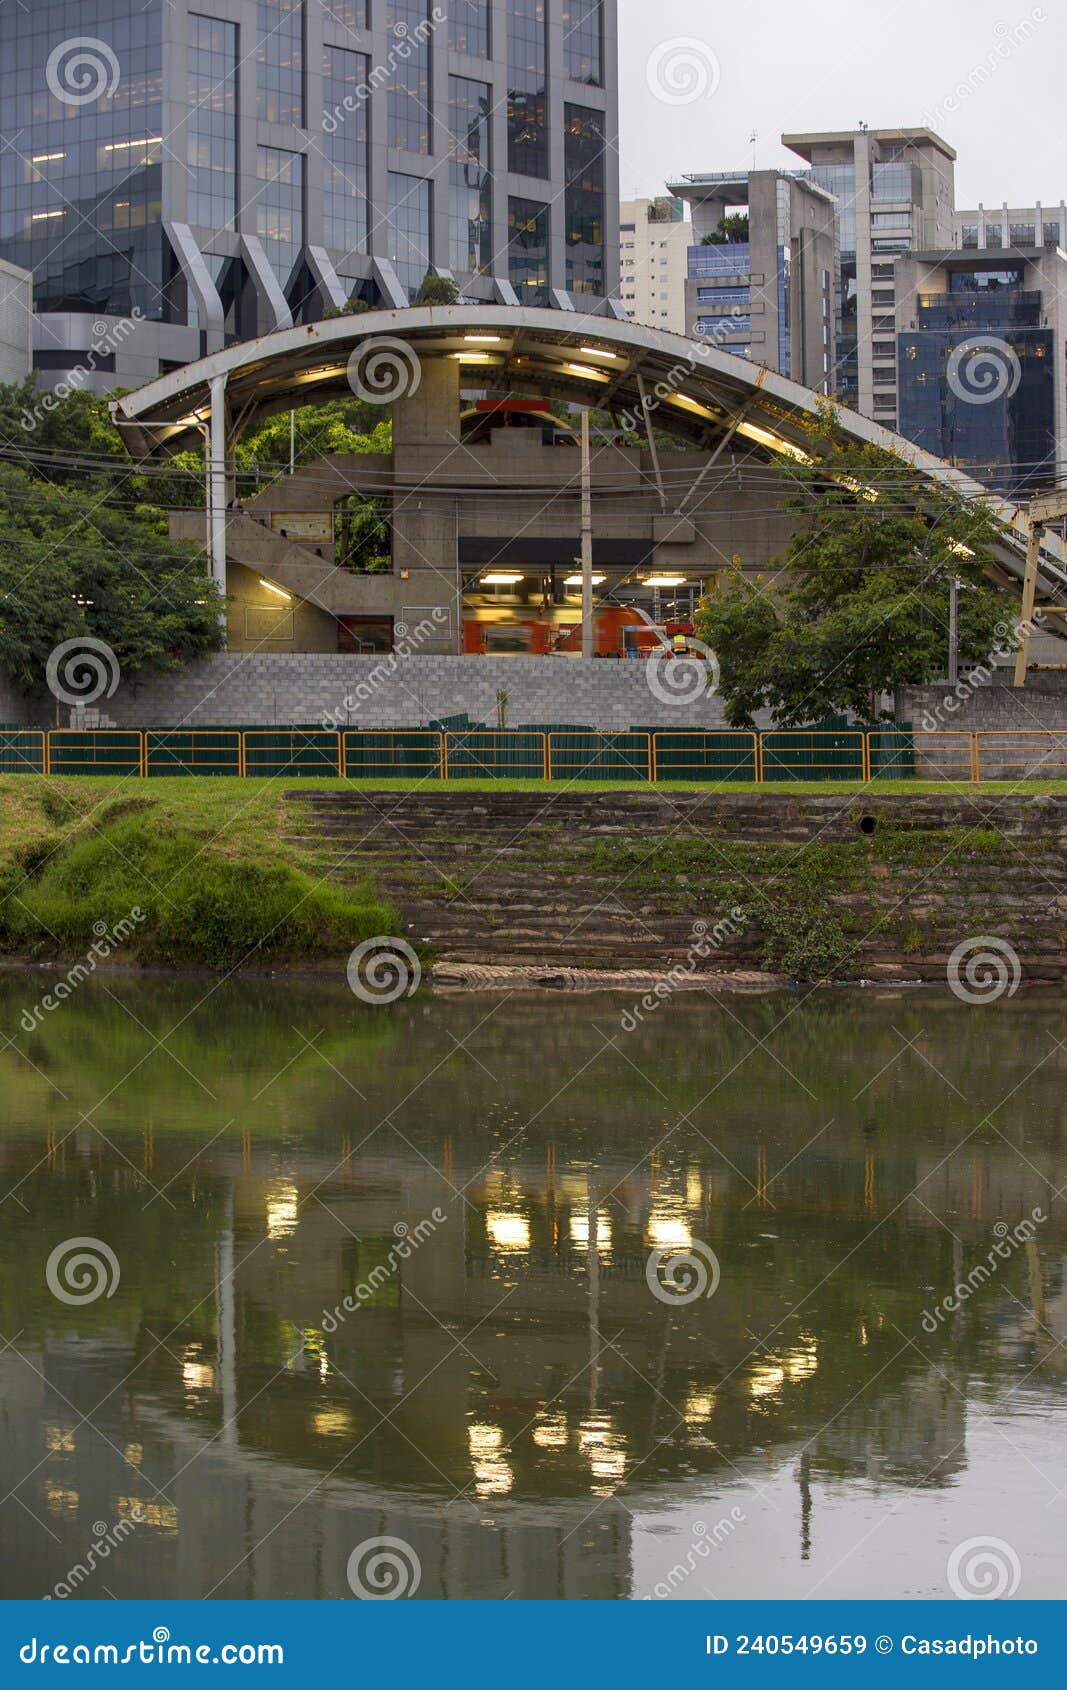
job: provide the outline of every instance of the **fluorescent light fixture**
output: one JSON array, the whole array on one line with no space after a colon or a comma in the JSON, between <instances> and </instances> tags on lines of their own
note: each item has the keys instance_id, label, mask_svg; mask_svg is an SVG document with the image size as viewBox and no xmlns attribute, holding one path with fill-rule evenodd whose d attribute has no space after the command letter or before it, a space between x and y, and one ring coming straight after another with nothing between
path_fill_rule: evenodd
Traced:
<instances>
[{"instance_id":1,"label":"fluorescent light fixture","mask_svg":"<svg viewBox=\"0 0 1067 1690\"><path fill-rule=\"evenodd\" d=\"M801 462L810 462L808 455L798 448L775 434L753 423L743 422L738 425L737 432L778 452L788 455Z\"/></svg>"},{"instance_id":2,"label":"fluorescent light fixture","mask_svg":"<svg viewBox=\"0 0 1067 1690\"><path fill-rule=\"evenodd\" d=\"M566 578L565 583L566 587L581 587L583 583L583 579L582 575L578 574ZM603 584L606 580L606 576L602 574L594 574L591 578L593 586L598 586Z\"/></svg>"},{"instance_id":3,"label":"fluorescent light fixture","mask_svg":"<svg viewBox=\"0 0 1067 1690\"><path fill-rule=\"evenodd\" d=\"M464 336L465 342L481 342L499 344L502 338L500 335L489 333L471 333Z\"/></svg>"},{"instance_id":4,"label":"fluorescent light fixture","mask_svg":"<svg viewBox=\"0 0 1067 1690\"><path fill-rule=\"evenodd\" d=\"M493 572L482 576L481 585L504 586L518 585L526 578L523 574L512 572Z\"/></svg>"},{"instance_id":5,"label":"fluorescent light fixture","mask_svg":"<svg viewBox=\"0 0 1067 1690\"><path fill-rule=\"evenodd\" d=\"M644 579L643 585L656 588L674 588L688 585L688 578L679 576L654 575Z\"/></svg>"},{"instance_id":6,"label":"fluorescent light fixture","mask_svg":"<svg viewBox=\"0 0 1067 1690\"><path fill-rule=\"evenodd\" d=\"M260 585L279 596L287 601L291 601L291 595L287 592L264 578L260 578Z\"/></svg>"},{"instance_id":7,"label":"fluorescent light fixture","mask_svg":"<svg viewBox=\"0 0 1067 1690\"><path fill-rule=\"evenodd\" d=\"M64 209L61 208L56 210L31 213L31 221L38 221L56 218L64 216Z\"/></svg>"},{"instance_id":8,"label":"fluorescent light fixture","mask_svg":"<svg viewBox=\"0 0 1067 1690\"><path fill-rule=\"evenodd\" d=\"M147 147L162 144L162 136L131 139L112 143L104 144L102 151L111 152L139 147Z\"/></svg>"},{"instance_id":9,"label":"fluorescent light fixture","mask_svg":"<svg viewBox=\"0 0 1067 1690\"><path fill-rule=\"evenodd\" d=\"M603 381L607 381L606 373L581 364L570 362L565 366L567 370L588 379Z\"/></svg>"},{"instance_id":10,"label":"fluorescent light fixture","mask_svg":"<svg viewBox=\"0 0 1067 1690\"><path fill-rule=\"evenodd\" d=\"M450 356L455 360L468 364L488 364L493 362L493 355L483 352L472 352L455 353Z\"/></svg>"},{"instance_id":11,"label":"fluorescent light fixture","mask_svg":"<svg viewBox=\"0 0 1067 1690\"><path fill-rule=\"evenodd\" d=\"M580 349L582 353L589 355L596 356L613 360L617 360L618 356L616 353L596 347L583 345Z\"/></svg>"},{"instance_id":12,"label":"fluorescent light fixture","mask_svg":"<svg viewBox=\"0 0 1067 1690\"><path fill-rule=\"evenodd\" d=\"M42 153L31 156L31 162L35 164L43 162L50 162L59 160L66 157L65 151L58 151Z\"/></svg>"}]
</instances>

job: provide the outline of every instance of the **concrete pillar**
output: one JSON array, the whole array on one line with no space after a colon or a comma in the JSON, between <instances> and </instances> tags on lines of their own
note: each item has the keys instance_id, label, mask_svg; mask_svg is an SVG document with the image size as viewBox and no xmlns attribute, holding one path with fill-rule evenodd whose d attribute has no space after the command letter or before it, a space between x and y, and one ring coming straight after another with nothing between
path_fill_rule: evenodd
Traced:
<instances>
[{"instance_id":1,"label":"concrete pillar","mask_svg":"<svg viewBox=\"0 0 1067 1690\"><path fill-rule=\"evenodd\" d=\"M404 397L394 400L392 410L394 451L415 447L446 445L453 448L458 445L460 436L460 365L457 359L445 356L426 358L421 361L418 388Z\"/></svg>"},{"instance_id":2,"label":"concrete pillar","mask_svg":"<svg viewBox=\"0 0 1067 1690\"><path fill-rule=\"evenodd\" d=\"M434 638L419 644L422 655L458 653L461 649L461 614L456 501L432 490L460 443L460 363L446 356L423 359L418 388L393 404L394 466L397 484L391 513L393 572L397 578L397 622L406 627L423 620L428 609L448 610L448 621L442 620Z\"/></svg>"}]
</instances>

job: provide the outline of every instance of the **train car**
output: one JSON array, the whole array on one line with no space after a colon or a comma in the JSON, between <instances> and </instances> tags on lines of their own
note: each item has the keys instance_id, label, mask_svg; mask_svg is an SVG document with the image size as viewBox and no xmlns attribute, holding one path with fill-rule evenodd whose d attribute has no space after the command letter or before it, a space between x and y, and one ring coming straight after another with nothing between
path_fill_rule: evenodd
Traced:
<instances>
[{"instance_id":1,"label":"train car","mask_svg":"<svg viewBox=\"0 0 1067 1690\"><path fill-rule=\"evenodd\" d=\"M580 655L582 650L582 626L572 609L551 607L536 610L498 612L490 605L465 608L463 627L463 653L470 655ZM594 651L599 658L644 659L663 649L664 637L670 642L677 633L690 637L694 631L692 623L671 622L658 628L643 611L633 606L602 605L594 611Z\"/></svg>"}]
</instances>

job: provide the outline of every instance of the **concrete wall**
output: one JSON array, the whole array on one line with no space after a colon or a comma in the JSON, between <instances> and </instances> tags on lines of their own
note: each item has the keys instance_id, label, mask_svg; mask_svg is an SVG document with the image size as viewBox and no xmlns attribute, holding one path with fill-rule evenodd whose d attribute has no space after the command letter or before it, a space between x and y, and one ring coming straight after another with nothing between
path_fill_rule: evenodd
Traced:
<instances>
[{"instance_id":1,"label":"concrete wall","mask_svg":"<svg viewBox=\"0 0 1067 1690\"><path fill-rule=\"evenodd\" d=\"M706 694L695 703L677 704L658 700L648 684L653 673L646 662L568 658L361 657L335 654L276 655L228 653L192 665L184 672L133 688L123 684L103 706L117 725L135 727L307 724L329 719L330 725L374 728L423 726L434 719L466 712L474 722L498 724L498 693L507 692L506 725L558 722L612 730L640 726L720 728L724 725L720 701ZM55 725L54 704L48 699L0 717L46 727Z\"/></svg>"},{"instance_id":2,"label":"concrete wall","mask_svg":"<svg viewBox=\"0 0 1067 1690\"><path fill-rule=\"evenodd\" d=\"M946 682L921 688L903 689L898 700L897 719L931 730L989 731L1067 729L1067 676L1038 673L1030 677L1025 688L1016 690L1010 683L1010 676L972 689L965 681L954 691Z\"/></svg>"},{"instance_id":3,"label":"concrete wall","mask_svg":"<svg viewBox=\"0 0 1067 1690\"><path fill-rule=\"evenodd\" d=\"M0 259L0 381L7 383L21 382L29 373L32 365L31 333L32 323L32 279L30 273Z\"/></svg>"}]
</instances>

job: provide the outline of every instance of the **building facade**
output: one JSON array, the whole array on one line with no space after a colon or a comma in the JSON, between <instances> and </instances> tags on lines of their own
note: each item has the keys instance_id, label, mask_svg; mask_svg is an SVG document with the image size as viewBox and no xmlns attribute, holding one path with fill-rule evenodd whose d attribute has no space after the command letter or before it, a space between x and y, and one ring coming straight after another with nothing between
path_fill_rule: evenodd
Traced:
<instances>
[{"instance_id":1,"label":"building facade","mask_svg":"<svg viewBox=\"0 0 1067 1690\"><path fill-rule=\"evenodd\" d=\"M693 207L685 289L685 332L771 368L820 392L832 392L837 336L835 301L836 247L835 203L829 191L789 172L769 170L694 175L671 185L671 192Z\"/></svg>"},{"instance_id":2,"label":"building facade","mask_svg":"<svg viewBox=\"0 0 1067 1690\"><path fill-rule=\"evenodd\" d=\"M690 332L687 317L687 292L688 258L693 229L684 216L684 201L676 196L624 201L620 209L620 299L626 320L682 334Z\"/></svg>"},{"instance_id":3,"label":"building facade","mask_svg":"<svg viewBox=\"0 0 1067 1690\"><path fill-rule=\"evenodd\" d=\"M21 381L30 373L32 357L32 279L25 271L0 259L0 383L15 383Z\"/></svg>"},{"instance_id":4,"label":"building facade","mask_svg":"<svg viewBox=\"0 0 1067 1690\"><path fill-rule=\"evenodd\" d=\"M97 391L135 384L232 341L317 317L352 300L397 307L411 302L427 274L453 278L464 298L605 312L618 284L616 0L216 0L39 0L32 8L0 7L0 128L13 139L0 160L0 257L33 271L35 295L35 363L46 383L80 368Z\"/></svg>"}]
</instances>

